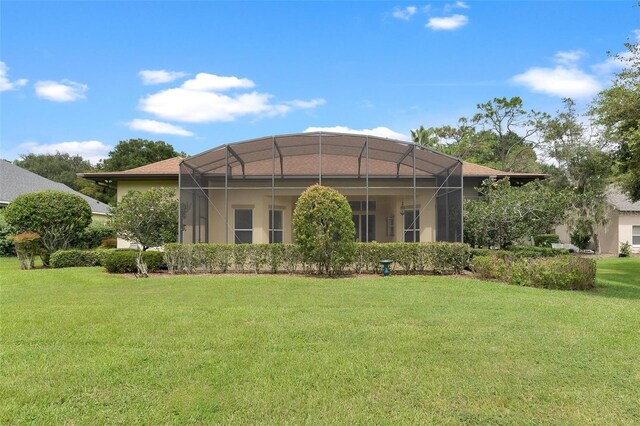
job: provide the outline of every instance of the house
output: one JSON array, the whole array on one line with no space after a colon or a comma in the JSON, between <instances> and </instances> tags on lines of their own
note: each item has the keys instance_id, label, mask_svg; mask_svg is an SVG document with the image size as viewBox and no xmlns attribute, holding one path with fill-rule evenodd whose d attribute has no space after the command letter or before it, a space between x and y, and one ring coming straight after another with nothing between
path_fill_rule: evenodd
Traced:
<instances>
[{"instance_id":1,"label":"house","mask_svg":"<svg viewBox=\"0 0 640 426\"><path fill-rule=\"evenodd\" d=\"M624 243L629 243L633 253L640 253L640 201L634 203L624 194L614 187L610 187L607 193L607 200L609 207L608 223L598 231L598 237L600 244L600 250L604 253L617 254L620 250L620 246ZM561 241L569 241L570 238L565 227L560 230Z\"/></svg>"},{"instance_id":2,"label":"house","mask_svg":"<svg viewBox=\"0 0 640 426\"><path fill-rule=\"evenodd\" d=\"M476 189L484 179L509 177L516 182L527 182L545 176L540 174L504 172L469 163L414 143L364 135L317 132L271 136L222 145L186 159L178 157L121 172L84 173L82 177L117 185L118 200L129 190L143 190L159 186L177 188L181 204L180 219L181 227L180 242L247 243L292 242L292 216L297 198L306 188L315 183L332 187L345 195L351 205L358 240L383 242L400 241L461 241L463 228L462 218L463 198L478 197ZM128 246L127 241L119 241L119 248Z\"/></svg>"},{"instance_id":3,"label":"house","mask_svg":"<svg viewBox=\"0 0 640 426\"><path fill-rule=\"evenodd\" d=\"M32 172L17 166L6 160L0 160L0 208L4 208L17 197L24 194L38 191L49 190L56 190L74 194L86 200L91 208L93 220L106 220L108 215L109 209L108 205L85 195L61 183L56 182L43 177Z\"/></svg>"}]
</instances>

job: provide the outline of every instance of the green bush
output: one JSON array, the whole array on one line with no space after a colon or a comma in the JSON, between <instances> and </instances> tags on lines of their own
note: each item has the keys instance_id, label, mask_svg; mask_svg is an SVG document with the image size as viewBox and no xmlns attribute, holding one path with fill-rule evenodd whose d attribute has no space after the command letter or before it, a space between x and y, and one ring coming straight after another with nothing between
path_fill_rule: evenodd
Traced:
<instances>
[{"instance_id":1,"label":"green bush","mask_svg":"<svg viewBox=\"0 0 640 426\"><path fill-rule=\"evenodd\" d=\"M109 273L135 273L138 271L136 262L137 250L124 249L122 250L113 250L108 252L104 258L104 266ZM164 260L164 253L157 251L146 251L142 253L143 261L147 264L148 272L156 272L166 267Z\"/></svg>"},{"instance_id":2,"label":"green bush","mask_svg":"<svg viewBox=\"0 0 640 426\"><path fill-rule=\"evenodd\" d=\"M68 248L71 242L78 238L91 221L91 210L89 204L80 196L60 191L47 190L20 195L5 209L5 220L19 232L34 232L39 234L43 248L42 259L44 264L48 266L50 254L57 250Z\"/></svg>"},{"instance_id":3,"label":"green bush","mask_svg":"<svg viewBox=\"0 0 640 426\"><path fill-rule=\"evenodd\" d=\"M100 247L105 239L115 239L116 235L115 230L107 223L94 221L87 226L78 236L75 240L70 243L70 246L79 249L94 249Z\"/></svg>"},{"instance_id":4,"label":"green bush","mask_svg":"<svg viewBox=\"0 0 640 426\"><path fill-rule=\"evenodd\" d=\"M482 279L503 279L506 277L510 267L505 259L492 256L474 256L470 266L473 273Z\"/></svg>"},{"instance_id":5,"label":"green bush","mask_svg":"<svg viewBox=\"0 0 640 426\"><path fill-rule=\"evenodd\" d=\"M513 246L508 250L513 253L518 257L552 257L564 255L568 255L569 251L566 249L559 249L542 247L528 246Z\"/></svg>"},{"instance_id":6,"label":"green bush","mask_svg":"<svg viewBox=\"0 0 640 426\"><path fill-rule=\"evenodd\" d=\"M355 230L352 219L352 210L346 198L341 194L333 189L319 185L312 185L300 195L296 203L293 218L293 226L295 237L304 261L316 265L318 272L331 275L342 272L344 268L352 262L356 253Z\"/></svg>"},{"instance_id":7,"label":"green bush","mask_svg":"<svg viewBox=\"0 0 640 426\"><path fill-rule=\"evenodd\" d=\"M590 234L579 232L581 231L575 231L571 232L570 237L571 244L575 245L577 247L581 250L586 250L589 245L591 238Z\"/></svg>"},{"instance_id":8,"label":"green bush","mask_svg":"<svg viewBox=\"0 0 640 426\"><path fill-rule=\"evenodd\" d=\"M7 237L14 244L16 253L19 261L20 269L33 269L35 257L39 255L42 257L43 249L42 242L39 234L32 232L25 232L14 236Z\"/></svg>"},{"instance_id":9,"label":"green bush","mask_svg":"<svg viewBox=\"0 0 640 426\"><path fill-rule=\"evenodd\" d=\"M534 245L538 247L542 247L551 248L553 243L560 243L560 238L558 234L540 234L533 237L534 241Z\"/></svg>"},{"instance_id":10,"label":"green bush","mask_svg":"<svg viewBox=\"0 0 640 426\"><path fill-rule=\"evenodd\" d=\"M99 254L94 250L82 250L72 249L70 250L60 250L55 252L51 255L50 262L51 267L55 268L78 267L84 267L97 266L101 265L101 259Z\"/></svg>"},{"instance_id":11,"label":"green bush","mask_svg":"<svg viewBox=\"0 0 640 426\"><path fill-rule=\"evenodd\" d=\"M4 217L4 213L0 210L0 257L15 256L16 254L13 242L6 237L15 234L15 230L7 223Z\"/></svg>"},{"instance_id":12,"label":"green bush","mask_svg":"<svg viewBox=\"0 0 640 426\"><path fill-rule=\"evenodd\" d=\"M513 285L551 289L572 290L585 290L593 288L595 284L596 268L595 260L572 256L541 257L533 258L519 257L475 256L472 261L471 270L481 279L497 279Z\"/></svg>"},{"instance_id":13,"label":"green bush","mask_svg":"<svg viewBox=\"0 0 640 426\"><path fill-rule=\"evenodd\" d=\"M559 249L542 247L528 246L513 246L507 250L485 249L477 249L475 248L471 249L471 254L472 258L479 256L489 256L507 260L507 259L522 258L552 257L566 255L570 254L567 249Z\"/></svg>"}]
</instances>

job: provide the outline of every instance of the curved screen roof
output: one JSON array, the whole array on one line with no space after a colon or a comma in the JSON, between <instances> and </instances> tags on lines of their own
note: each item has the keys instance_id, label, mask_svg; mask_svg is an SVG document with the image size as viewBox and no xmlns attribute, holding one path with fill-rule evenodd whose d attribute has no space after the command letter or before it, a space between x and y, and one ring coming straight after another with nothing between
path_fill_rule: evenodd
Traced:
<instances>
[{"instance_id":1,"label":"curved screen roof","mask_svg":"<svg viewBox=\"0 0 640 426\"><path fill-rule=\"evenodd\" d=\"M183 160L183 165L202 175L224 176L227 164L230 177L313 176L317 175L361 177L367 175L371 177L406 177L414 175L414 162L416 177L431 177L454 172L462 174L461 160L410 142L388 139L374 136L334 133L318 132L271 136L224 145Z\"/></svg>"}]
</instances>

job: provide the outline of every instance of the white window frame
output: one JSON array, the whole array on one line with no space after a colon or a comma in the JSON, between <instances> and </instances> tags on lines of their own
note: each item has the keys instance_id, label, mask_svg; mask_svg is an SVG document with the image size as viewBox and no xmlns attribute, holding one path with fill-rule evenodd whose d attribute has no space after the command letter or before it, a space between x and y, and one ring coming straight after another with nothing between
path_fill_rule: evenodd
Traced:
<instances>
[{"instance_id":1,"label":"white window frame","mask_svg":"<svg viewBox=\"0 0 640 426\"><path fill-rule=\"evenodd\" d=\"M234 214L234 233L233 237L234 244L252 244L254 239L253 240L254 232L253 226L254 224L254 209L252 208L243 207L233 208ZM252 228L250 229L241 229L237 228L236 221L236 212L240 210L247 210L251 211L251 222ZM238 231L242 232L246 232L250 231L251 233L251 242L247 243L240 243L236 242L236 236Z\"/></svg>"},{"instance_id":2,"label":"white window frame","mask_svg":"<svg viewBox=\"0 0 640 426\"><path fill-rule=\"evenodd\" d=\"M640 248L640 244L633 244L633 238L635 237L639 237L640 239L640 225L632 225L632 247L636 248Z\"/></svg>"}]
</instances>

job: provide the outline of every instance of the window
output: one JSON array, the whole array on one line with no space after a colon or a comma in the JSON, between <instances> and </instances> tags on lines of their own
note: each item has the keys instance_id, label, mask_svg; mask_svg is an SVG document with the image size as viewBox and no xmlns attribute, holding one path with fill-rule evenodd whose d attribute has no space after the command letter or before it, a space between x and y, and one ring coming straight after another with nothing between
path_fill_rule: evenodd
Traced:
<instances>
[{"instance_id":1,"label":"window","mask_svg":"<svg viewBox=\"0 0 640 426\"><path fill-rule=\"evenodd\" d=\"M283 243L283 210L269 210L269 243Z\"/></svg>"},{"instance_id":2,"label":"window","mask_svg":"<svg viewBox=\"0 0 640 426\"><path fill-rule=\"evenodd\" d=\"M236 244L241 244L246 243L251 244L253 239L253 209L234 209L234 232L235 236L234 240Z\"/></svg>"},{"instance_id":3,"label":"window","mask_svg":"<svg viewBox=\"0 0 640 426\"><path fill-rule=\"evenodd\" d=\"M632 245L640 247L640 226L633 226L632 229Z\"/></svg>"},{"instance_id":4,"label":"window","mask_svg":"<svg viewBox=\"0 0 640 426\"><path fill-rule=\"evenodd\" d=\"M404 210L404 242L420 242L420 221L419 210Z\"/></svg>"},{"instance_id":5,"label":"window","mask_svg":"<svg viewBox=\"0 0 640 426\"><path fill-rule=\"evenodd\" d=\"M376 227L375 214L369 214L367 219L367 201L349 201L353 214L352 218L355 226L356 241L367 242L375 241L375 229ZM376 212L376 201L368 201L368 208L369 212Z\"/></svg>"},{"instance_id":6,"label":"window","mask_svg":"<svg viewBox=\"0 0 640 426\"><path fill-rule=\"evenodd\" d=\"M367 220L367 215L363 214L359 215L355 213L352 217L355 227L356 241L363 242L370 242L375 241L375 215L369 215Z\"/></svg>"}]
</instances>

